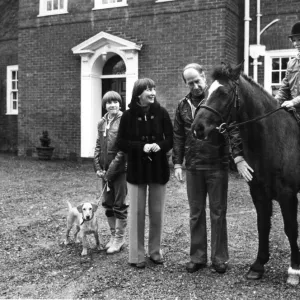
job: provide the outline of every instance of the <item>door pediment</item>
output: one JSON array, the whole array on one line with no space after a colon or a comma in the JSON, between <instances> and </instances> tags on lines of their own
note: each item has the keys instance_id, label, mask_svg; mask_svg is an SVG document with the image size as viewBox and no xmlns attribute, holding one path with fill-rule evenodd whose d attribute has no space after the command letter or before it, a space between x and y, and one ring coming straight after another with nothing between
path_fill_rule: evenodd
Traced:
<instances>
[{"instance_id":1,"label":"door pediment","mask_svg":"<svg viewBox=\"0 0 300 300\"><path fill-rule=\"evenodd\" d=\"M117 48L124 51L129 50L139 50L143 47L142 46L141 44L137 44L133 42L124 39L108 33L102 31L94 36L90 38L76 46L72 48L73 53L76 54L90 54L90 55L94 54L97 50L102 48L106 46L107 47Z\"/></svg>"}]
</instances>

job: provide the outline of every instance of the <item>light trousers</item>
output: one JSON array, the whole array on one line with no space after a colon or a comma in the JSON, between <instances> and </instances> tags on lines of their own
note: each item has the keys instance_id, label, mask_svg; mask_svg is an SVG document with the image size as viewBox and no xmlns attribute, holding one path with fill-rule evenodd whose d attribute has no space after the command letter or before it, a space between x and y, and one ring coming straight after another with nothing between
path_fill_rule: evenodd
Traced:
<instances>
[{"instance_id":1,"label":"light trousers","mask_svg":"<svg viewBox=\"0 0 300 300\"><path fill-rule=\"evenodd\" d=\"M149 229L148 252L149 255L152 259L157 260L162 258L161 244L163 224L166 185L156 184L142 184L136 185L128 183L128 195L130 203L129 208L129 263L139 263L145 261L145 225L147 193L148 188L148 199L149 221Z\"/></svg>"}]
</instances>

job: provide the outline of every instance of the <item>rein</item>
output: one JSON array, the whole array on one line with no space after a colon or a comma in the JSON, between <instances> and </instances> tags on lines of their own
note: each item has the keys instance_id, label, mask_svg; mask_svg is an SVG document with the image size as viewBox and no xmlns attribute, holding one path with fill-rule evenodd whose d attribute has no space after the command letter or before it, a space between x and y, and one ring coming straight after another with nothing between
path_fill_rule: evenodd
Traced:
<instances>
[{"instance_id":1,"label":"rein","mask_svg":"<svg viewBox=\"0 0 300 300\"><path fill-rule=\"evenodd\" d=\"M242 122L235 124L230 124L228 127L227 123L224 122L219 126L215 128L218 129L220 133L224 133L227 130L232 128L241 126L246 124L255 122L267 117L272 114L280 110L281 109L285 109L285 107L280 107L278 108L273 110L269 112L264 115Z\"/></svg>"}]
</instances>

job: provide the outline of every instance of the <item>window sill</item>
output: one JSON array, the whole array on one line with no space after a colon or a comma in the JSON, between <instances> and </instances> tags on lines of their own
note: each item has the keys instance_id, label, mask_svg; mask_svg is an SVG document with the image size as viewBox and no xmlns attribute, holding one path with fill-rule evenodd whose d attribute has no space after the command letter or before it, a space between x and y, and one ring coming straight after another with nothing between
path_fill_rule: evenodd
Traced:
<instances>
[{"instance_id":1,"label":"window sill","mask_svg":"<svg viewBox=\"0 0 300 300\"><path fill-rule=\"evenodd\" d=\"M7 112L6 115L18 115L18 112Z\"/></svg>"},{"instance_id":2,"label":"window sill","mask_svg":"<svg viewBox=\"0 0 300 300\"><path fill-rule=\"evenodd\" d=\"M62 11L57 11L45 12L41 13L38 15L36 16L39 17L50 16L55 15L68 14L68 11L64 10L60 10Z\"/></svg>"},{"instance_id":3,"label":"window sill","mask_svg":"<svg viewBox=\"0 0 300 300\"><path fill-rule=\"evenodd\" d=\"M117 5L105 5L104 7L104 5L100 7L95 7L91 10L99 10L104 9L115 8L122 7L126 7L129 5L127 4L121 4Z\"/></svg>"}]
</instances>

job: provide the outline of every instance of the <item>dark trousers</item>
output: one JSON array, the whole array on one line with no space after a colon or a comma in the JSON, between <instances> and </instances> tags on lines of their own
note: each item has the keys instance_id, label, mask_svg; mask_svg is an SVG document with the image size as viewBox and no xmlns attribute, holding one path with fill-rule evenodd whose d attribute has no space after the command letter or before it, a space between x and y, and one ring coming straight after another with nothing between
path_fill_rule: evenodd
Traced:
<instances>
[{"instance_id":1,"label":"dark trousers","mask_svg":"<svg viewBox=\"0 0 300 300\"><path fill-rule=\"evenodd\" d=\"M206 215L206 200L207 194L209 199L211 230L211 259L212 263L217 264L227 262L229 258L228 251L227 223L226 220L227 202L228 182L228 170L203 170L191 171L187 170L186 174L187 190L188 198L190 209L190 230L191 238L190 253L191 261L197 263L207 263L207 238Z\"/></svg>"},{"instance_id":2,"label":"dark trousers","mask_svg":"<svg viewBox=\"0 0 300 300\"><path fill-rule=\"evenodd\" d=\"M121 173L109 186L110 190L105 189L104 193L103 194L103 200L102 205L106 210L106 216L108 217L112 217L114 216L119 219L125 219L127 218L128 210L128 206L126 202L127 189L126 174L127 173ZM104 187L106 182L104 180L102 183L102 187Z\"/></svg>"}]
</instances>

